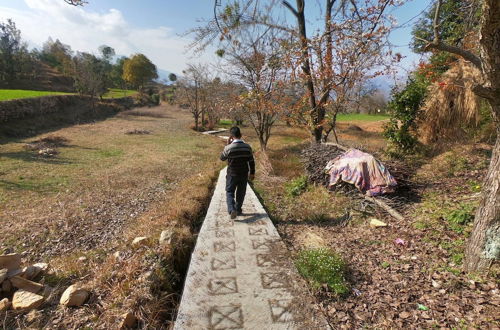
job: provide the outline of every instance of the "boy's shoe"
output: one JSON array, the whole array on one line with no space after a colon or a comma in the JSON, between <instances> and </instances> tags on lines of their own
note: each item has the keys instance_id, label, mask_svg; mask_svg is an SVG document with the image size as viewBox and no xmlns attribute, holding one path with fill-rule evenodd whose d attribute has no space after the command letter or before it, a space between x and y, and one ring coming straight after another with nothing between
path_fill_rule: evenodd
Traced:
<instances>
[{"instance_id":1,"label":"boy's shoe","mask_svg":"<svg viewBox=\"0 0 500 330\"><path fill-rule=\"evenodd\" d=\"M237 216L237 212L238 211L235 210L231 211L230 216L231 219L235 219Z\"/></svg>"}]
</instances>

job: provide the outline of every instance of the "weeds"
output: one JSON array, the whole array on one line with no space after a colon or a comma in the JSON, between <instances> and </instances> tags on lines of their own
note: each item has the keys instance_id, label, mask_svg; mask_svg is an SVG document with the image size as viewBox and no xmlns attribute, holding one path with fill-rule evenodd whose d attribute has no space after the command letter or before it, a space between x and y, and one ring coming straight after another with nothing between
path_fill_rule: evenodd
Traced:
<instances>
[{"instance_id":1,"label":"weeds","mask_svg":"<svg viewBox=\"0 0 500 330\"><path fill-rule=\"evenodd\" d=\"M289 197L295 197L300 195L307 190L308 186L308 183L307 176L303 175L301 176L296 178L290 182L286 184L285 189Z\"/></svg>"},{"instance_id":2,"label":"weeds","mask_svg":"<svg viewBox=\"0 0 500 330\"><path fill-rule=\"evenodd\" d=\"M444 218L448 221L449 228L458 233L464 233L466 226L472 222L474 218L474 211L475 207L471 204L461 203L458 209L454 209L445 211Z\"/></svg>"},{"instance_id":3,"label":"weeds","mask_svg":"<svg viewBox=\"0 0 500 330\"><path fill-rule=\"evenodd\" d=\"M318 289L324 285L325 285L338 295L346 295L349 291L349 286L346 280L346 264L342 257L335 253L331 250L326 248L318 248L314 249L308 249L300 252L295 263L300 274L308 280L314 289Z\"/></svg>"}]
</instances>

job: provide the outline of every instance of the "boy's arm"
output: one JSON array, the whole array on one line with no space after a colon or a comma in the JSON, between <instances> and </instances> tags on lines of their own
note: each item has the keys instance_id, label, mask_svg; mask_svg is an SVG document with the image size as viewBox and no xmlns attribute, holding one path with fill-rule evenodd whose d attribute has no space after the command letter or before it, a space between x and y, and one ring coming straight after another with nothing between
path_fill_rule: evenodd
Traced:
<instances>
[{"instance_id":1,"label":"boy's arm","mask_svg":"<svg viewBox=\"0 0 500 330\"><path fill-rule=\"evenodd\" d=\"M255 163L253 155L253 151L251 151L251 155L250 155L248 163L250 168L250 175L253 176L255 175Z\"/></svg>"},{"instance_id":2,"label":"boy's arm","mask_svg":"<svg viewBox=\"0 0 500 330\"><path fill-rule=\"evenodd\" d=\"M220 156L220 160L222 161L226 161L228 158L228 150L227 146L225 147L224 148L224 149Z\"/></svg>"}]
</instances>

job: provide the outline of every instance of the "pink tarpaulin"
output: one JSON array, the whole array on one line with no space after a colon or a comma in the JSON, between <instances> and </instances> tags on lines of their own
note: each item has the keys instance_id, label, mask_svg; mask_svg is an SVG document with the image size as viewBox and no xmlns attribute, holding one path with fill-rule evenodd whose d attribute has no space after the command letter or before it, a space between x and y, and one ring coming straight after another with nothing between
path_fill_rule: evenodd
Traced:
<instances>
[{"instance_id":1,"label":"pink tarpaulin","mask_svg":"<svg viewBox=\"0 0 500 330\"><path fill-rule=\"evenodd\" d=\"M370 196L375 196L391 192L393 192L397 182L382 163L369 154L356 149L350 149L338 157L328 162L325 172L330 175L329 187L337 184L342 181L355 185L361 191Z\"/></svg>"}]
</instances>

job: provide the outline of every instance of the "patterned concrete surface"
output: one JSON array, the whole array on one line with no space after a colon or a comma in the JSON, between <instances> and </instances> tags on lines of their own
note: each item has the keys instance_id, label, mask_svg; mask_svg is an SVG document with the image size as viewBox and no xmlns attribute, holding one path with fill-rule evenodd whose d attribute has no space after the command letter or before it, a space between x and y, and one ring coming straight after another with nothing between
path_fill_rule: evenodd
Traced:
<instances>
[{"instance_id":1,"label":"patterned concrete surface","mask_svg":"<svg viewBox=\"0 0 500 330\"><path fill-rule=\"evenodd\" d=\"M185 284L181 303L174 329L263 329L328 329L323 320L313 311L309 309L310 303L308 294L304 291L294 267L290 262L278 233L252 189L248 187L242 215L233 222L227 213L225 201L225 169L220 174L210 206L198 237L191 261Z\"/></svg>"}]
</instances>

